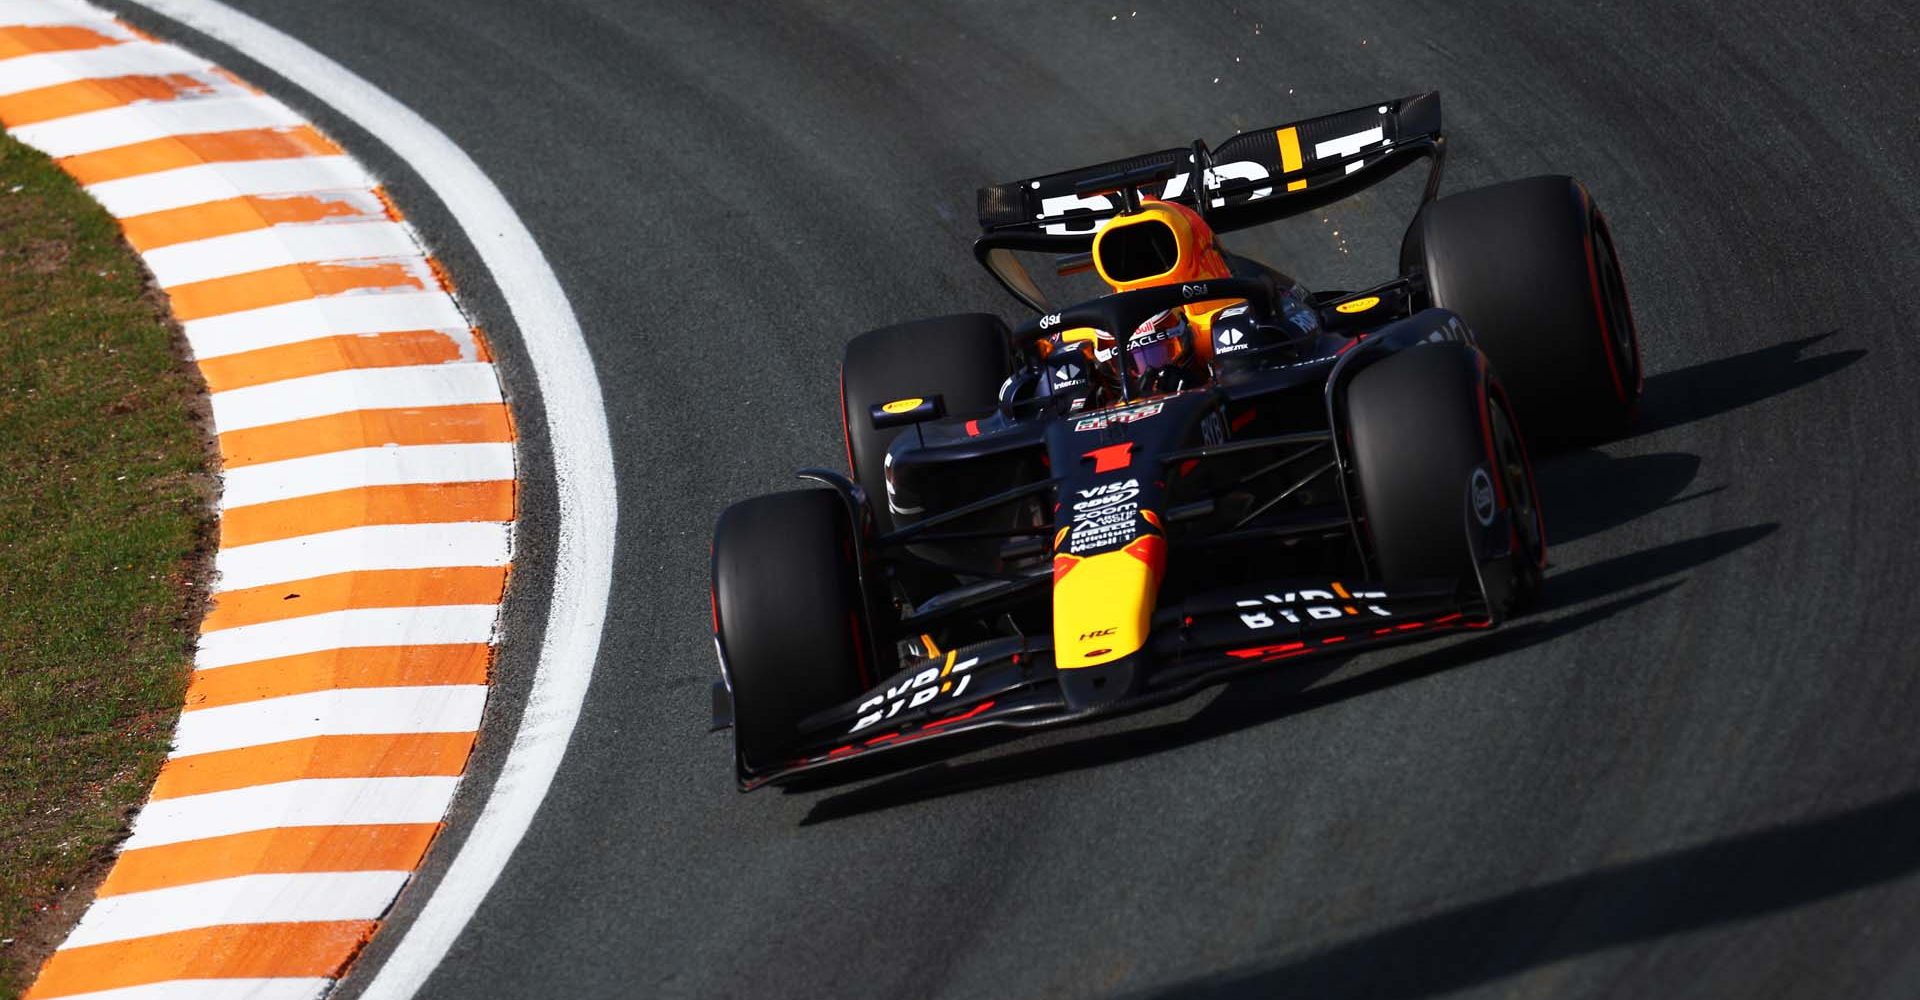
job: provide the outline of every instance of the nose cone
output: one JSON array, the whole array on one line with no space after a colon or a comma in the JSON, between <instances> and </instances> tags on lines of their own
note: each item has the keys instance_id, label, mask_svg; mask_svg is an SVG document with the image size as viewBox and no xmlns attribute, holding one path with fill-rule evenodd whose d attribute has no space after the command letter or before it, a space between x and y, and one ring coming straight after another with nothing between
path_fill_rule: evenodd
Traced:
<instances>
[{"instance_id":1,"label":"nose cone","mask_svg":"<svg viewBox=\"0 0 1920 1000\"><path fill-rule=\"evenodd\" d=\"M1082 557L1063 551L1055 554L1054 613L1054 650L1058 680L1067 703L1073 710L1093 712L1120 703L1136 692L1165 560L1165 539L1157 534L1140 534L1119 548ZM1151 518L1142 517L1140 527L1152 529Z\"/></svg>"},{"instance_id":2,"label":"nose cone","mask_svg":"<svg viewBox=\"0 0 1920 1000\"><path fill-rule=\"evenodd\" d=\"M1098 666L1059 671L1058 680L1067 705L1072 711L1092 713L1120 704L1136 691L1141 672L1136 668L1140 655L1130 655Z\"/></svg>"},{"instance_id":3,"label":"nose cone","mask_svg":"<svg viewBox=\"0 0 1920 1000\"><path fill-rule=\"evenodd\" d=\"M1083 556L1060 552L1054 558L1053 631L1056 663L1061 670L1085 669L1116 661L1141 648L1146 643L1164 561L1165 541L1157 535L1140 535L1116 550ZM1131 510L1124 517L1138 517Z\"/></svg>"}]
</instances>

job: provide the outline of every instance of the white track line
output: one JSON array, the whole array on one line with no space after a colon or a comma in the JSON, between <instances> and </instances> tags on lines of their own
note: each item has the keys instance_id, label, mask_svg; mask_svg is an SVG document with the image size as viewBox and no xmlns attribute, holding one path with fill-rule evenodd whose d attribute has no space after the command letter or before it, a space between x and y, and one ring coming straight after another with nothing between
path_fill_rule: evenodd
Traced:
<instances>
[{"instance_id":1,"label":"white track line","mask_svg":"<svg viewBox=\"0 0 1920 1000\"><path fill-rule=\"evenodd\" d=\"M96 898L68 938L65 947L71 948L227 924L279 923L338 920L367 920L379 918L410 875L407 871L358 871L249 875L133 893Z\"/></svg>"},{"instance_id":2,"label":"white track line","mask_svg":"<svg viewBox=\"0 0 1920 1000\"><path fill-rule=\"evenodd\" d=\"M365 221L346 224L306 224L284 225L182 243L147 251L142 256L157 283L164 287L224 277L285 265L363 258L417 256L420 251L407 227L391 221Z\"/></svg>"},{"instance_id":3,"label":"white track line","mask_svg":"<svg viewBox=\"0 0 1920 1000\"><path fill-rule=\"evenodd\" d=\"M174 980L64 996L59 1000L318 1000L331 988L333 980L325 978L286 978L259 979L216 979Z\"/></svg>"},{"instance_id":4,"label":"white track line","mask_svg":"<svg viewBox=\"0 0 1920 1000\"><path fill-rule=\"evenodd\" d=\"M215 0L134 0L144 6L214 38L273 71L368 132L416 170L471 240L513 314L540 389L553 459L557 501L557 540L551 596L536 669L519 728L489 797L440 882L367 988L366 1000L404 1000L413 996L452 946L501 874L549 790L577 722L598 653L607 610L618 521L613 459L600 386L585 339L558 279L532 235L499 189L461 148L420 115L305 43Z\"/></svg>"},{"instance_id":5,"label":"white track line","mask_svg":"<svg viewBox=\"0 0 1920 1000\"><path fill-rule=\"evenodd\" d=\"M485 684L402 687L337 688L181 713L171 755L177 758L322 736L471 732L477 729L487 692Z\"/></svg>"},{"instance_id":6,"label":"white track line","mask_svg":"<svg viewBox=\"0 0 1920 1000\"><path fill-rule=\"evenodd\" d=\"M503 402L498 381L492 364L469 362L339 370L214 393L210 398L215 431L223 433L366 409L413 409Z\"/></svg>"},{"instance_id":7,"label":"white track line","mask_svg":"<svg viewBox=\"0 0 1920 1000\"><path fill-rule=\"evenodd\" d=\"M195 654L195 669L209 670L275 658L330 650L387 646L485 643L491 640L498 609L496 605L441 605L429 608L356 609L237 627L203 634Z\"/></svg>"},{"instance_id":8,"label":"white track line","mask_svg":"<svg viewBox=\"0 0 1920 1000\"><path fill-rule=\"evenodd\" d=\"M460 522L364 526L248 545L221 548L216 557L215 593L279 583L297 584L299 580L345 572L507 565L510 553L510 525L504 522Z\"/></svg>"},{"instance_id":9,"label":"white track line","mask_svg":"<svg viewBox=\"0 0 1920 1000\"><path fill-rule=\"evenodd\" d=\"M372 486L513 480L513 444L503 443L396 446L357 449L237 467L223 473L222 510L330 492Z\"/></svg>"},{"instance_id":10,"label":"white track line","mask_svg":"<svg viewBox=\"0 0 1920 1000\"><path fill-rule=\"evenodd\" d=\"M120 847L124 851L281 827L437 823L443 819L459 779L451 776L306 779L147 802L136 818L130 837Z\"/></svg>"},{"instance_id":11,"label":"white track line","mask_svg":"<svg viewBox=\"0 0 1920 1000\"><path fill-rule=\"evenodd\" d=\"M288 159L206 163L96 183L86 188L111 213L122 219L242 196L266 196L335 190L361 192L374 183L359 164L345 156L317 156Z\"/></svg>"},{"instance_id":12,"label":"white track line","mask_svg":"<svg viewBox=\"0 0 1920 1000\"><path fill-rule=\"evenodd\" d=\"M428 292L397 292L363 295L343 295L306 300L188 321L181 325L198 360L330 336L385 333L420 330L468 328L468 322L445 293L436 289Z\"/></svg>"}]
</instances>

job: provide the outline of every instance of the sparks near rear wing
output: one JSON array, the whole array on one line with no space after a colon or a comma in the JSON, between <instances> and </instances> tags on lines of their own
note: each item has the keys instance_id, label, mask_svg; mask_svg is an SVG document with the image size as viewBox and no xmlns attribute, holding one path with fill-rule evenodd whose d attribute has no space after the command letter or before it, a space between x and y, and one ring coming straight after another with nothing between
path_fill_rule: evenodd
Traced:
<instances>
[{"instance_id":1,"label":"sparks near rear wing","mask_svg":"<svg viewBox=\"0 0 1920 1000\"><path fill-rule=\"evenodd\" d=\"M1087 246L1102 223L1120 212L1124 203L1117 189L1130 186L1147 195L1196 207L1217 232L1242 229L1312 210L1380 181L1423 157L1433 163L1425 197L1430 200L1438 183L1443 148L1439 93L1435 91L1233 136L1209 152L1204 142L1018 181L987 186L978 190L978 216L984 234L975 250L981 255L994 248L1064 251L1079 243ZM1197 166L1209 196L1202 205L1193 176Z\"/></svg>"}]
</instances>

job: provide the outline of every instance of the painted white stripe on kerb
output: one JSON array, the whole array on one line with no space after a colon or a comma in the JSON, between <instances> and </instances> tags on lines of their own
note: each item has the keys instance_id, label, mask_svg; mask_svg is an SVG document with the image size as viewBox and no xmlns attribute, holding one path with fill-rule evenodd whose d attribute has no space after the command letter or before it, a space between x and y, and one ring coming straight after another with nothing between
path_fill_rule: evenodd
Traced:
<instances>
[{"instance_id":1,"label":"painted white stripe on kerb","mask_svg":"<svg viewBox=\"0 0 1920 1000\"><path fill-rule=\"evenodd\" d=\"M555 492L553 574L536 668L513 742L481 810L445 872L362 994L363 1000L408 1000L447 953L499 877L548 793L579 718L605 627L618 523L613 458L602 391L583 333L560 283L525 223L470 156L423 117L310 46L216 0L134 0L141 5L216 39L277 73L364 130L417 172L471 242L513 316L534 374L551 448Z\"/></svg>"},{"instance_id":2,"label":"painted white stripe on kerb","mask_svg":"<svg viewBox=\"0 0 1920 1000\"><path fill-rule=\"evenodd\" d=\"M14 137L56 158L78 155L174 136L248 129L294 126L305 121L276 99L248 94L244 96L180 99L163 102L150 102L83 113L12 129Z\"/></svg>"},{"instance_id":3,"label":"painted white stripe on kerb","mask_svg":"<svg viewBox=\"0 0 1920 1000\"><path fill-rule=\"evenodd\" d=\"M223 433L360 410L426 408L502 402L498 379L491 364L473 362L340 370L214 393L210 399L215 431Z\"/></svg>"},{"instance_id":4,"label":"painted white stripe on kerb","mask_svg":"<svg viewBox=\"0 0 1920 1000\"><path fill-rule=\"evenodd\" d=\"M269 196L340 190L364 190L374 183L362 167L348 157L335 155L200 164L97 183L86 188L115 217L125 219L156 212L247 196Z\"/></svg>"},{"instance_id":5,"label":"painted white stripe on kerb","mask_svg":"<svg viewBox=\"0 0 1920 1000\"><path fill-rule=\"evenodd\" d=\"M459 780L456 776L305 779L169 799L152 800L138 813L130 837L120 847L124 851L280 827L437 823L444 814Z\"/></svg>"},{"instance_id":6,"label":"painted white stripe on kerb","mask_svg":"<svg viewBox=\"0 0 1920 1000\"><path fill-rule=\"evenodd\" d=\"M351 572L507 565L510 554L510 524L497 522L451 522L363 526L223 549L216 555L215 593L282 583L294 584L315 577ZM297 613L298 604L289 599L284 607ZM289 585L288 591L299 591L298 585Z\"/></svg>"},{"instance_id":7,"label":"painted white stripe on kerb","mask_svg":"<svg viewBox=\"0 0 1920 1000\"><path fill-rule=\"evenodd\" d=\"M59 1000L320 1000L332 986L334 980L326 978L283 977L279 978L225 979L181 979L63 996Z\"/></svg>"},{"instance_id":8,"label":"painted white stripe on kerb","mask_svg":"<svg viewBox=\"0 0 1920 1000\"><path fill-rule=\"evenodd\" d=\"M354 449L234 468L224 473L220 505L223 510L331 492L377 486L513 480L513 444L501 443L400 446Z\"/></svg>"},{"instance_id":9,"label":"painted white stripe on kerb","mask_svg":"<svg viewBox=\"0 0 1920 1000\"><path fill-rule=\"evenodd\" d=\"M1322 159L1352 154L1369 145L1381 142L1384 138L1383 127L1375 127L1368 130L1317 143L1314 148L1314 159Z\"/></svg>"},{"instance_id":10,"label":"painted white stripe on kerb","mask_svg":"<svg viewBox=\"0 0 1920 1000\"><path fill-rule=\"evenodd\" d=\"M385 609L352 609L208 632L201 637L195 656L195 669L210 670L245 663L330 650L374 647L489 643L499 608L492 604Z\"/></svg>"},{"instance_id":11,"label":"painted white stripe on kerb","mask_svg":"<svg viewBox=\"0 0 1920 1000\"><path fill-rule=\"evenodd\" d=\"M157 283L164 287L226 277L286 265L382 257L419 256L419 250L406 226L388 220L326 225L287 225L248 231L156 248L142 255Z\"/></svg>"},{"instance_id":12,"label":"painted white stripe on kerb","mask_svg":"<svg viewBox=\"0 0 1920 1000\"><path fill-rule=\"evenodd\" d=\"M94 899L61 948L66 949L228 924L377 919L411 874L406 871L355 871L248 875Z\"/></svg>"},{"instance_id":13,"label":"painted white stripe on kerb","mask_svg":"<svg viewBox=\"0 0 1920 1000\"><path fill-rule=\"evenodd\" d=\"M135 37L123 27L109 20L103 11L72 0L0 0L0 26L18 26L41 27L53 25L79 25L94 29L111 37Z\"/></svg>"},{"instance_id":14,"label":"painted white stripe on kerb","mask_svg":"<svg viewBox=\"0 0 1920 1000\"><path fill-rule=\"evenodd\" d=\"M370 334L441 329L466 329L471 326L444 291L329 296L188 321L182 326L196 357L203 359L332 336Z\"/></svg>"},{"instance_id":15,"label":"painted white stripe on kerb","mask_svg":"<svg viewBox=\"0 0 1920 1000\"><path fill-rule=\"evenodd\" d=\"M181 713L171 755L176 758L321 736L467 732L476 730L488 689L482 684L331 689Z\"/></svg>"},{"instance_id":16,"label":"painted white stripe on kerb","mask_svg":"<svg viewBox=\"0 0 1920 1000\"><path fill-rule=\"evenodd\" d=\"M212 67L210 62L173 46L138 41L115 46L69 51L55 51L17 56L0 61L0 96L87 80L133 75L151 75L204 72ZM0 12L0 23L12 23L4 20L4 14Z\"/></svg>"}]
</instances>

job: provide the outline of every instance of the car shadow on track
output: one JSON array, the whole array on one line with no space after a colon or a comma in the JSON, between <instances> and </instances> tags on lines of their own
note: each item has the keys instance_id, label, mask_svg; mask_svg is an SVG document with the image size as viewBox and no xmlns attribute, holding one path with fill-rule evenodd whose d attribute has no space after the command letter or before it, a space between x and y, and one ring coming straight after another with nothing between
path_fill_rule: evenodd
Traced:
<instances>
[{"instance_id":1,"label":"car shadow on track","mask_svg":"<svg viewBox=\"0 0 1920 1000\"><path fill-rule=\"evenodd\" d=\"M1850 349L1804 358L1805 352L1836 334L1835 330L1647 377L1638 418L1631 436L1643 436L1725 413L1792 391L1851 366L1868 353L1862 349Z\"/></svg>"},{"instance_id":2,"label":"car shadow on track","mask_svg":"<svg viewBox=\"0 0 1920 1000\"><path fill-rule=\"evenodd\" d=\"M1596 449L1579 449L1540 456L1536 471L1544 503L1551 544L1565 544L1615 528L1662 508L1700 499L1725 490L1724 485L1685 494L1702 465L1699 455L1677 452L1617 457ZM1835 335L1832 331L1648 377L1634 437L1692 423L1781 395L1841 371L1863 358L1867 351L1854 349L1804 357L1811 348Z\"/></svg>"},{"instance_id":3,"label":"car shadow on track","mask_svg":"<svg viewBox=\"0 0 1920 1000\"><path fill-rule=\"evenodd\" d=\"M1579 450L1552 455L1540 461L1535 469L1547 526L1549 549L1618 527L1663 508L1695 500L1725 490L1723 485L1683 495L1703 464L1698 454L1674 452L1616 458L1598 450Z\"/></svg>"},{"instance_id":4,"label":"car shadow on track","mask_svg":"<svg viewBox=\"0 0 1920 1000\"><path fill-rule=\"evenodd\" d=\"M1484 900L1433 912L1405 923L1277 963L1260 963L1145 994L1152 997L1223 998L1294 996L1362 996L1401 1000L1455 991L1584 954L1783 910L1901 877L1920 870L1920 792L1909 792L1862 807L1726 838L1629 863L1598 869Z\"/></svg>"},{"instance_id":5,"label":"car shadow on track","mask_svg":"<svg viewBox=\"0 0 1920 1000\"><path fill-rule=\"evenodd\" d=\"M933 749L905 751L889 765L877 757L872 766L787 786L790 792L814 791L925 763L917 768L815 802L801 824L810 825L948 796L988 786L1018 782L1107 765L1205 741L1544 643L1576 632L1630 608L1662 597L1685 583L1684 579L1645 585L1713 561L1773 534L1779 526L1763 524L1718 532L1612 558L1549 576L1542 607L1530 616L1492 632L1427 650L1359 674L1315 687L1346 662L1339 660L1297 665L1230 683L1192 716L1174 722L1114 732L978 760L926 762ZM1004 742L1013 737L1003 736L962 747L948 746L943 755Z\"/></svg>"}]
</instances>

